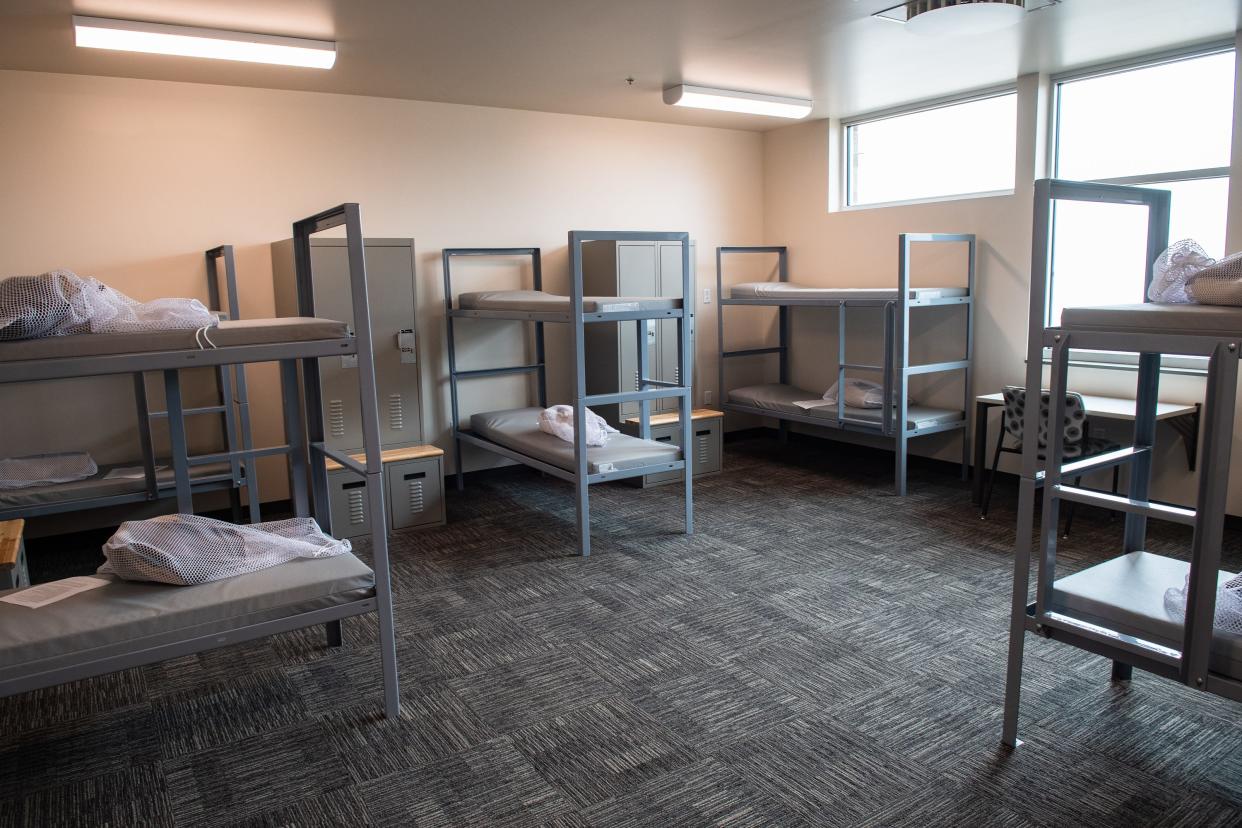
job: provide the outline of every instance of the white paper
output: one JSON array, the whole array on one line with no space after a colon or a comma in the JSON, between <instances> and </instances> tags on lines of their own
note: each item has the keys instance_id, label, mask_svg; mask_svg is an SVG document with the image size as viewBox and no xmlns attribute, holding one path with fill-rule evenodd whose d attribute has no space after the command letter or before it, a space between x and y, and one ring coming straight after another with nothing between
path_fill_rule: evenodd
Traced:
<instances>
[{"instance_id":1,"label":"white paper","mask_svg":"<svg viewBox=\"0 0 1242 828\"><path fill-rule=\"evenodd\" d=\"M111 582L110 580L88 576L78 576L33 586L12 594L0 597L0 601L36 609L59 601L85 591L101 587Z\"/></svg>"},{"instance_id":2,"label":"white paper","mask_svg":"<svg viewBox=\"0 0 1242 828\"><path fill-rule=\"evenodd\" d=\"M794 401L793 404L803 409L812 409L826 407L831 407L835 408L837 404L835 400L830 402L822 399L815 399L817 400Z\"/></svg>"},{"instance_id":3,"label":"white paper","mask_svg":"<svg viewBox=\"0 0 1242 828\"><path fill-rule=\"evenodd\" d=\"M141 466L134 466L132 467L118 467L108 472L103 479L140 479L145 477L145 469ZM155 466L157 472L165 470L167 466Z\"/></svg>"}]
</instances>

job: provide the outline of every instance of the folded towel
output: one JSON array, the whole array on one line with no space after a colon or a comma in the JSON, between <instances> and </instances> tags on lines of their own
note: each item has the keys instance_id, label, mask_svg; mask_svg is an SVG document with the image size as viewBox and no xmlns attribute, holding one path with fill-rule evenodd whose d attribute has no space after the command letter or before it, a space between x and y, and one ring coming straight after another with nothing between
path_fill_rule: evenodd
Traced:
<instances>
[{"instance_id":1,"label":"folded towel","mask_svg":"<svg viewBox=\"0 0 1242 828\"><path fill-rule=\"evenodd\" d=\"M883 388L878 384L864 380L846 378L845 383L845 405L856 408L876 409L883 407ZM838 390L838 383L834 383L823 395L823 399L834 406L837 402Z\"/></svg>"},{"instance_id":2,"label":"folded towel","mask_svg":"<svg viewBox=\"0 0 1242 828\"><path fill-rule=\"evenodd\" d=\"M574 408L567 405L555 405L541 412L538 425L540 430L570 443L574 442ZM603 446L607 444L610 434L618 432L601 417L589 409L585 409L586 431L586 442L588 446Z\"/></svg>"}]
</instances>

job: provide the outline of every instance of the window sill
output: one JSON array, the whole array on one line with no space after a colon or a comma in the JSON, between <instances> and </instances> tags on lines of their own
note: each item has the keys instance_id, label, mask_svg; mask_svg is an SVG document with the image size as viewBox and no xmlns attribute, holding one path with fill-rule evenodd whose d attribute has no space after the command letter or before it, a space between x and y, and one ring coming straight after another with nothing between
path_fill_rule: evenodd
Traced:
<instances>
[{"instance_id":1,"label":"window sill","mask_svg":"<svg viewBox=\"0 0 1242 828\"><path fill-rule=\"evenodd\" d=\"M1014 196L1016 191L1012 189L941 196L916 199L902 200L854 205L843 205L829 212L850 212L897 207L925 205L960 201Z\"/></svg>"}]
</instances>

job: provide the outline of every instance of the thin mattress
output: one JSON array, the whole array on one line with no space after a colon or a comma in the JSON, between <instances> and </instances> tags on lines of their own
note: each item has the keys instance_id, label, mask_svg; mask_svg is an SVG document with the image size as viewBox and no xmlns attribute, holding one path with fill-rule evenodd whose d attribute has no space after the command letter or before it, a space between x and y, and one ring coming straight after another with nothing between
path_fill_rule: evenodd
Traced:
<instances>
[{"instance_id":1,"label":"thin mattress","mask_svg":"<svg viewBox=\"0 0 1242 828\"><path fill-rule=\"evenodd\" d=\"M823 419L834 424L837 420L837 405L823 405L822 394L783 384L763 384L734 389L729 392L729 402L778 413L791 414ZM916 405L907 405L907 429L919 429L963 421L964 417L962 410L939 409ZM870 409L845 406L844 412L847 420L864 421L880 426L882 409ZM798 406L797 402L821 404L811 407Z\"/></svg>"},{"instance_id":2,"label":"thin mattress","mask_svg":"<svg viewBox=\"0 0 1242 828\"><path fill-rule=\"evenodd\" d=\"M465 293L458 296L458 307L463 310L485 310L545 313L567 313L571 311L570 297L552 294L540 291L519 290L515 291L492 291ZM681 298L657 297L583 297L583 313L612 313L677 310L682 307Z\"/></svg>"},{"instance_id":3,"label":"thin mattress","mask_svg":"<svg viewBox=\"0 0 1242 828\"><path fill-rule=\"evenodd\" d=\"M0 363L36 360L200 349L194 329L179 329L126 333L87 334L19 340L0 342ZM349 337L348 326L340 321L308 317L280 318L224 321L206 332L211 344L219 348L226 347L344 339Z\"/></svg>"},{"instance_id":4,"label":"thin mattress","mask_svg":"<svg viewBox=\"0 0 1242 828\"><path fill-rule=\"evenodd\" d=\"M1107 561L1056 581L1052 588L1051 609L1074 618L1163 646L1180 652L1182 648L1183 622L1179 619L1171 618L1164 607L1164 595L1169 588L1183 588L1189 569L1189 563L1143 551L1136 551ZM1209 667L1214 671L1235 678L1242 678L1242 637L1215 629ZM1221 570L1218 585L1235 576Z\"/></svg>"},{"instance_id":5,"label":"thin mattress","mask_svg":"<svg viewBox=\"0 0 1242 828\"><path fill-rule=\"evenodd\" d=\"M1091 307L1067 308L1062 312L1061 328L1097 332L1142 333L1195 336L1237 337L1242 334L1242 307L1207 305L1165 305L1153 303Z\"/></svg>"},{"instance_id":6,"label":"thin mattress","mask_svg":"<svg viewBox=\"0 0 1242 828\"><path fill-rule=\"evenodd\" d=\"M474 414L471 418L471 430L475 435L568 471L574 471L574 448L572 444L539 430L538 423L542 408L532 407ZM680 449L675 446L620 434L611 434L607 445L599 447L587 447L588 473L595 474L625 470L678 461L681 456Z\"/></svg>"},{"instance_id":7,"label":"thin mattress","mask_svg":"<svg viewBox=\"0 0 1242 828\"><path fill-rule=\"evenodd\" d=\"M39 507L55 504L145 492L146 482L139 463L120 465L112 465L100 468L96 475L82 480L39 486L0 490L0 510ZM228 463L213 463L189 467L192 484L217 479L228 480L232 470ZM166 490L175 486L174 472L167 461L157 461L157 477L158 487ZM116 477L108 478L108 474L120 468L137 470L135 476Z\"/></svg>"},{"instance_id":8,"label":"thin mattress","mask_svg":"<svg viewBox=\"0 0 1242 828\"><path fill-rule=\"evenodd\" d=\"M144 643L151 646L192 636L217 634L251 624L364 599L374 595L374 572L350 553L328 558L295 560L266 569L201 585L185 586L125 581L109 575L97 575L110 583L35 609L0 601L0 627L6 631L0 643L0 680L17 677L33 662L43 669L53 669L79 660L83 651Z\"/></svg>"},{"instance_id":9,"label":"thin mattress","mask_svg":"<svg viewBox=\"0 0 1242 828\"><path fill-rule=\"evenodd\" d=\"M841 288L811 287L785 282L753 282L734 285L731 289L730 298L739 299L811 300L817 301L886 300L896 301L900 295L897 288ZM908 298L913 301L966 296L968 292L966 288L935 287L931 288L910 288Z\"/></svg>"}]
</instances>

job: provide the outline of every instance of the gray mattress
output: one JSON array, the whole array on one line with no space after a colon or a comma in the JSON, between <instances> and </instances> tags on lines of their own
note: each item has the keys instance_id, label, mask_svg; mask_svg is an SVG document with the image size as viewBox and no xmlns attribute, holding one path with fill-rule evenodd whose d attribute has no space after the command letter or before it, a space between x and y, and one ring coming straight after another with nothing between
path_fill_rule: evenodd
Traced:
<instances>
[{"instance_id":1,"label":"gray mattress","mask_svg":"<svg viewBox=\"0 0 1242 828\"><path fill-rule=\"evenodd\" d=\"M568 471L574 471L574 448L572 444L539 430L538 422L542 408L532 407L474 414L471 418L471 431L476 435ZM614 471L621 471L650 465L680 460L680 450L675 446L628 436L624 434L612 434L606 446L588 448L588 473L593 474Z\"/></svg>"},{"instance_id":2,"label":"gray mattress","mask_svg":"<svg viewBox=\"0 0 1242 828\"><path fill-rule=\"evenodd\" d=\"M489 310L523 312L566 313L571 312L570 297L535 291L492 291L465 293L458 296L458 307L463 310ZM683 302L678 298L654 297L583 297L583 309L585 313L615 313L653 310L657 311L680 309Z\"/></svg>"},{"instance_id":3,"label":"gray mattress","mask_svg":"<svg viewBox=\"0 0 1242 828\"><path fill-rule=\"evenodd\" d=\"M112 576L97 576L112 581L108 585L81 593L37 609L0 602L0 628L6 632L0 640L0 679L12 678L33 661L48 669L63 666L84 650L146 640L152 645L189 636L220 633L249 624L359 600L374 595L374 572L350 553L321 559L301 559L251 573L197 586L177 586L123 581Z\"/></svg>"},{"instance_id":4,"label":"gray mattress","mask_svg":"<svg viewBox=\"0 0 1242 828\"><path fill-rule=\"evenodd\" d=\"M836 421L837 410L836 406L807 409L794 405L796 401L819 400L823 392L812 392L789 385L773 384L763 384L734 389L729 392L729 402L781 413L793 414L822 419L831 423ZM965 418L961 410L938 409L915 405L907 405L907 428L917 429L961 421ZM864 420L880 425L882 409L869 409L846 406L844 410L847 418L854 420Z\"/></svg>"},{"instance_id":5,"label":"gray mattress","mask_svg":"<svg viewBox=\"0 0 1242 828\"><path fill-rule=\"evenodd\" d=\"M105 479L105 475L118 465L102 467L96 475L83 480L25 488L0 490L0 509L13 509L143 492L146 486L145 477ZM191 482L198 482L215 478L229 479L231 468L228 463L213 463L190 467ZM161 489L169 489L175 486L174 472L169 461L157 460L155 464L169 466L156 472L158 484ZM122 467L133 467L142 465L138 462L119 465Z\"/></svg>"},{"instance_id":6,"label":"gray mattress","mask_svg":"<svg viewBox=\"0 0 1242 828\"><path fill-rule=\"evenodd\" d=\"M1164 607L1164 594L1170 587L1183 587L1190 567L1186 562L1142 551L1137 551L1107 561L1056 581L1053 586L1051 609L1071 617L1180 651L1182 647L1183 623L1170 618ZM1215 630L1210 663L1213 671L1235 678L1242 678L1242 637ZM1218 583L1224 583L1234 575L1221 571Z\"/></svg>"},{"instance_id":7,"label":"gray mattress","mask_svg":"<svg viewBox=\"0 0 1242 828\"><path fill-rule=\"evenodd\" d=\"M736 299L777 299L838 301L855 300L897 300L899 296L898 288L841 288L811 287L785 282L753 282L734 285L731 289L730 297ZM912 301L964 296L968 293L966 288L937 287L933 288L910 288L908 298Z\"/></svg>"},{"instance_id":8,"label":"gray mattress","mask_svg":"<svg viewBox=\"0 0 1242 828\"><path fill-rule=\"evenodd\" d=\"M1242 335L1242 307L1203 305L1164 305L1151 303L1129 305L1069 308L1062 311L1061 328L1097 332L1148 333L1178 335L1232 337Z\"/></svg>"},{"instance_id":9,"label":"gray mattress","mask_svg":"<svg viewBox=\"0 0 1242 828\"><path fill-rule=\"evenodd\" d=\"M199 350L194 331L182 329L132 333L87 334L0 342L0 363L18 361L186 350ZM282 318L224 321L208 332L211 342L218 347L343 339L349 336L347 323L331 320L307 317Z\"/></svg>"}]
</instances>

